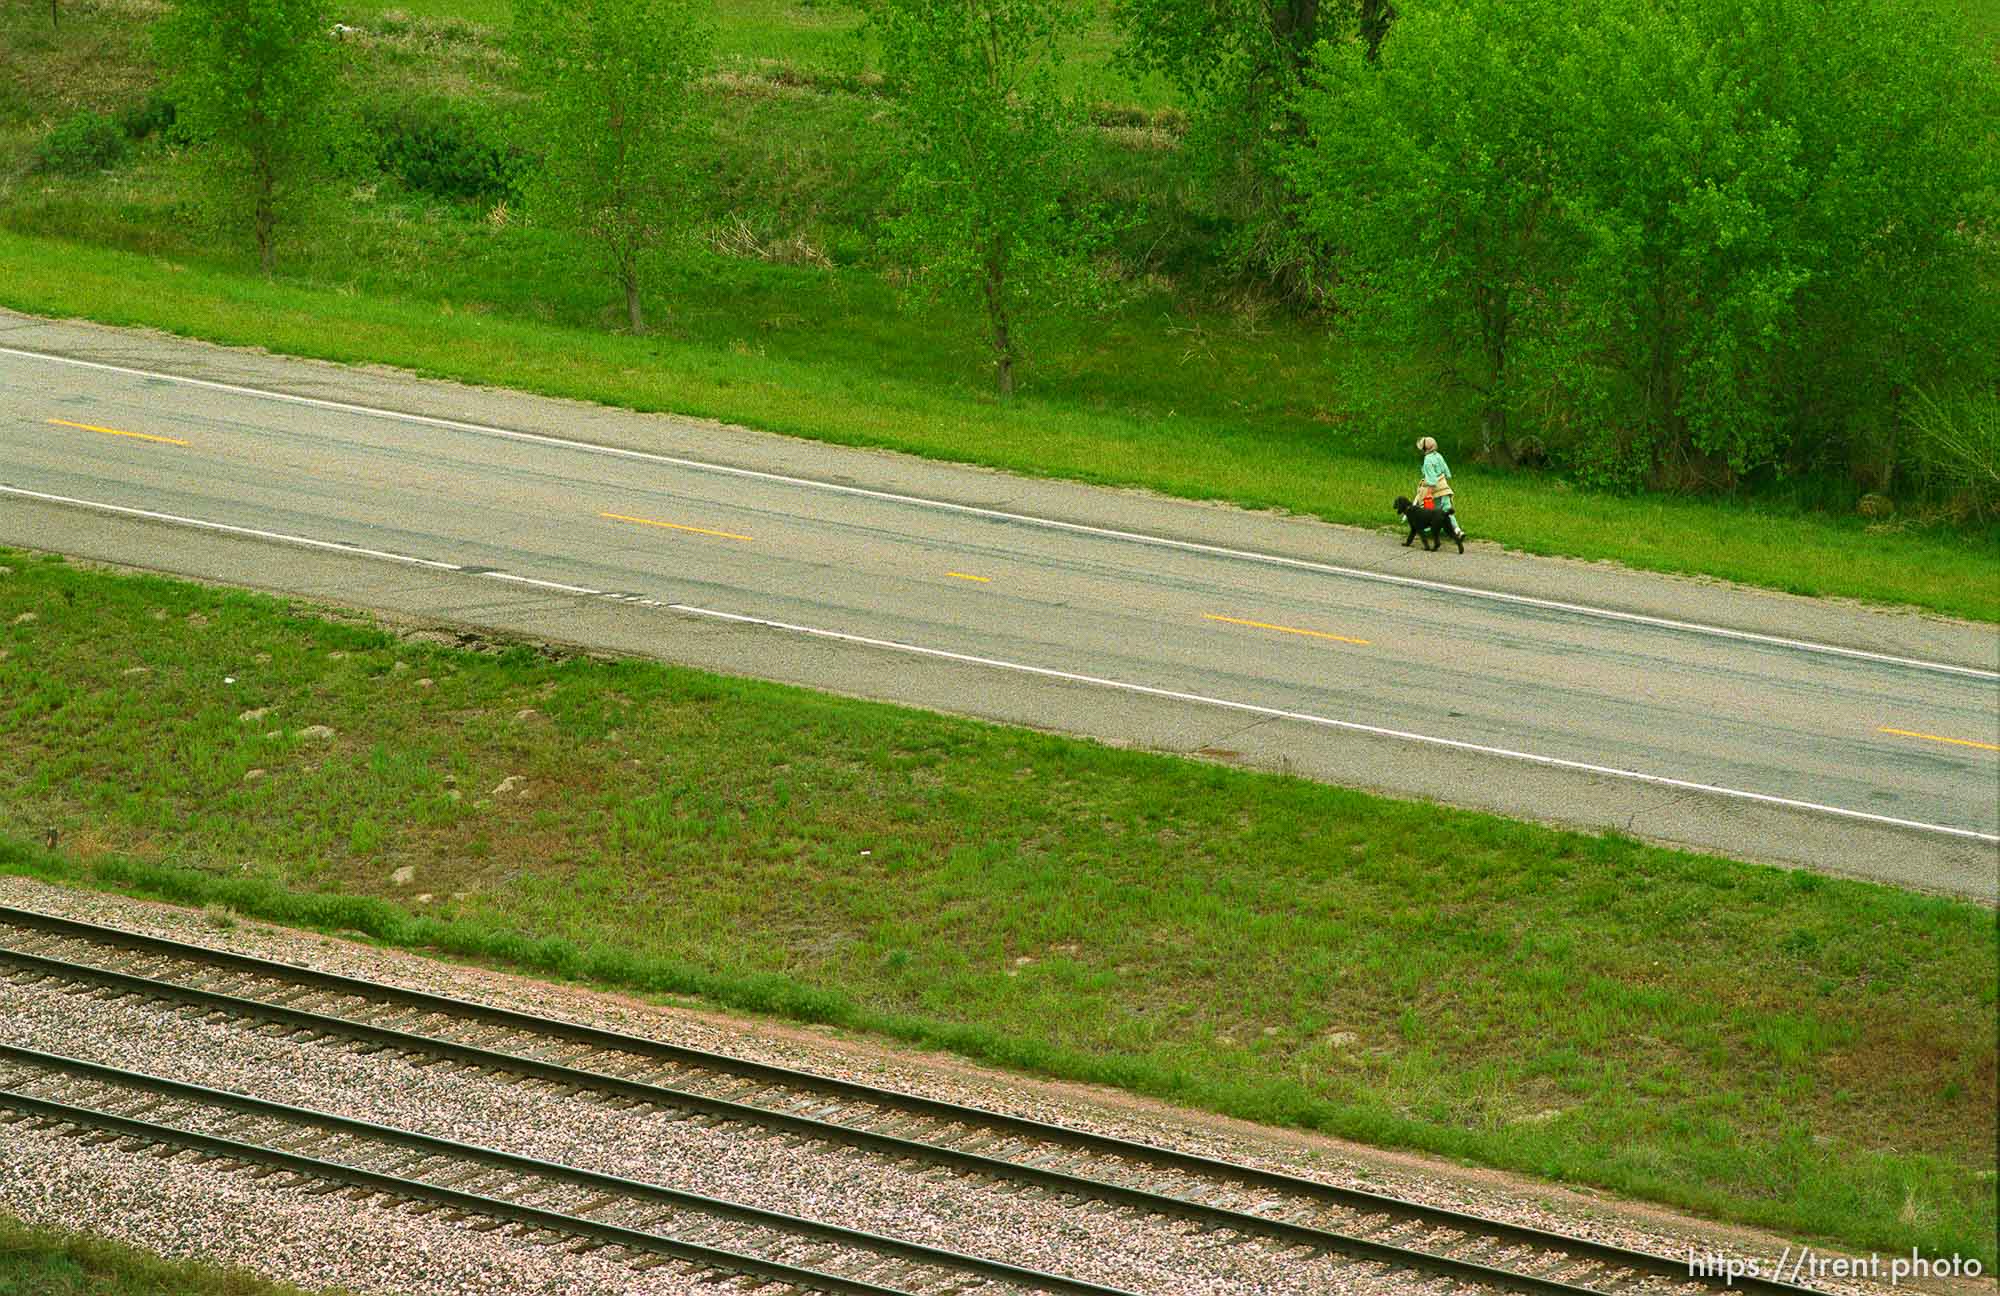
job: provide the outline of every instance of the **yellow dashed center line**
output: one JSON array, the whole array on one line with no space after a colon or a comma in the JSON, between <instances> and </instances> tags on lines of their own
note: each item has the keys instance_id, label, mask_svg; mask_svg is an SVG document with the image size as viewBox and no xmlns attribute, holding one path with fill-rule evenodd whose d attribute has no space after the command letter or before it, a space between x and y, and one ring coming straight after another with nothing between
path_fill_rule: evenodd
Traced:
<instances>
[{"instance_id":1,"label":"yellow dashed center line","mask_svg":"<svg viewBox=\"0 0 2000 1296\"><path fill-rule=\"evenodd\" d=\"M189 445L189 441L168 437L127 431L51 418L45 421L50 424L89 431L97 433L185 447Z\"/></svg>"},{"instance_id":2,"label":"yellow dashed center line","mask_svg":"<svg viewBox=\"0 0 2000 1296\"><path fill-rule=\"evenodd\" d=\"M1885 726L1879 728L1878 732L1887 734L1993 751L2000 751L2000 745L1976 741L1905 730Z\"/></svg>"},{"instance_id":3,"label":"yellow dashed center line","mask_svg":"<svg viewBox=\"0 0 2000 1296\"><path fill-rule=\"evenodd\" d=\"M963 573L955 571L947 571L946 576L953 578L982 583L990 583L991 578Z\"/></svg>"},{"instance_id":4,"label":"yellow dashed center line","mask_svg":"<svg viewBox=\"0 0 2000 1296\"><path fill-rule=\"evenodd\" d=\"M665 529L741 541L751 541L753 537L734 533L606 512L599 512L601 518Z\"/></svg>"},{"instance_id":5,"label":"yellow dashed center line","mask_svg":"<svg viewBox=\"0 0 2000 1296\"><path fill-rule=\"evenodd\" d=\"M1368 646L1370 641L1313 630L1289 627L1256 621L1211 614L1203 614L1206 620L1324 639L1355 645Z\"/></svg>"}]
</instances>

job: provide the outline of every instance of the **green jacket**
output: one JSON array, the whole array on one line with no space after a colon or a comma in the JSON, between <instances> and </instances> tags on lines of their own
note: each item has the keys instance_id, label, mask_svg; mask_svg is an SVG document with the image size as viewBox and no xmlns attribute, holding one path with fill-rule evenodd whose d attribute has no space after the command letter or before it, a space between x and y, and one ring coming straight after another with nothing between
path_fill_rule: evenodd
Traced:
<instances>
[{"instance_id":1,"label":"green jacket","mask_svg":"<svg viewBox=\"0 0 2000 1296\"><path fill-rule=\"evenodd\" d=\"M1422 465L1422 472L1425 483L1434 488L1442 487L1434 492L1437 496L1449 497L1453 492L1449 483L1450 471L1443 456L1439 452L1433 451L1425 456Z\"/></svg>"}]
</instances>

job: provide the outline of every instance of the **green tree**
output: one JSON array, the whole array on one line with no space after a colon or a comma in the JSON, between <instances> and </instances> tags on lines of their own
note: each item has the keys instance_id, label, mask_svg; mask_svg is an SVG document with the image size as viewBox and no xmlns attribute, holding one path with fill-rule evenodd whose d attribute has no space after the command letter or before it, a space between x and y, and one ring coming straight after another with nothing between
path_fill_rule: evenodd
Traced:
<instances>
[{"instance_id":1,"label":"green tree","mask_svg":"<svg viewBox=\"0 0 2000 1296\"><path fill-rule=\"evenodd\" d=\"M1207 192L1241 224L1241 254L1252 263L1287 264L1286 220L1289 211L1276 152L1297 138L1302 125L1293 102L1318 43L1359 40L1363 57L1374 58L1397 11L1388 0L1115 0L1123 36L1119 58L1132 72L1164 75L1190 110L1193 122L1187 151Z\"/></svg>"},{"instance_id":2,"label":"green tree","mask_svg":"<svg viewBox=\"0 0 2000 1296\"><path fill-rule=\"evenodd\" d=\"M329 0L175 0L153 30L157 56L169 73L169 93L175 105L177 127L197 146L194 156L203 177L206 201L227 226L249 229L265 273L273 269L278 232L302 219L336 164L338 135L333 107L338 71Z\"/></svg>"},{"instance_id":3,"label":"green tree","mask_svg":"<svg viewBox=\"0 0 2000 1296\"><path fill-rule=\"evenodd\" d=\"M530 212L586 239L600 252L623 290L630 328L643 331L642 287L649 258L662 244L688 228L696 202L709 127L697 84L710 66L712 38L706 10L695 0L516 0L514 42L523 79L532 96L530 124L542 161L528 186Z\"/></svg>"},{"instance_id":4,"label":"green tree","mask_svg":"<svg viewBox=\"0 0 2000 1296\"><path fill-rule=\"evenodd\" d=\"M1506 453L1510 413L1519 403L1520 349L1549 304L1538 290L1550 267L1562 261L1565 232L1556 218L1556 176L1547 115L1552 70L1545 61L1570 7L1555 0L1469 0L1466 4L1431 8L1402 21L1376 57L1357 42L1323 43L1310 84L1296 99L1303 134L1286 149L1278 171L1297 197L1292 215L1330 287L1338 286L1344 330L1357 339L1433 358L1447 388L1471 390L1481 414L1483 456Z\"/></svg>"},{"instance_id":5,"label":"green tree","mask_svg":"<svg viewBox=\"0 0 2000 1296\"><path fill-rule=\"evenodd\" d=\"M1888 490L1896 473L1914 469L1924 389L2000 388L2000 128L2000 63L1948 10L1870 0L1712 0L1711 35L1759 108L1792 131L1800 191L1785 232L1805 280L1795 293L1787 343L1778 353L1786 416L1795 428L1785 460L1792 469L1847 473L1867 489Z\"/></svg>"},{"instance_id":6,"label":"green tree","mask_svg":"<svg viewBox=\"0 0 2000 1296\"><path fill-rule=\"evenodd\" d=\"M1561 163L1555 193L1575 256L1539 278L1537 288L1559 292L1562 307L1538 341L1550 350L1529 394L1563 425L1572 458L1590 474L1615 484L1728 485L1745 470L1777 461L1791 433L1778 369L1793 335L1798 294L1810 279L1812 252L1798 235L1806 184L1795 126L1768 111L1751 73L1712 29L1720 7L1714 0L1682 10L1631 0L1606 0L1563 36L1544 109L1558 125L1547 149Z\"/></svg>"},{"instance_id":7,"label":"green tree","mask_svg":"<svg viewBox=\"0 0 2000 1296\"><path fill-rule=\"evenodd\" d=\"M1103 285L1090 260L1107 235L1098 210L1072 200L1073 180L1081 154L1083 121L1078 106L1056 88L1063 42L1088 16L1068 0L880 0L866 7L908 145L908 164L899 189L902 208L888 223L892 242L916 277L938 289L971 291L984 307L998 390L1011 396L1021 352L1019 330L1023 313L1059 301L1080 304L1097 297Z\"/></svg>"},{"instance_id":8,"label":"green tree","mask_svg":"<svg viewBox=\"0 0 2000 1296\"><path fill-rule=\"evenodd\" d=\"M1709 0L1678 6L1647 0L1455 0L1403 16L1373 66L1357 48L1325 48L1298 103L1308 134L1284 162L1306 230L1338 284L1348 329L1429 356L1480 394L1484 451L1501 456L1537 438L1586 476L1615 485L1726 486L1746 473L1830 467L1841 438L1898 425L1900 392L1995 356L1994 76L1923 9L1879 0Z\"/></svg>"},{"instance_id":9,"label":"green tree","mask_svg":"<svg viewBox=\"0 0 2000 1296\"><path fill-rule=\"evenodd\" d=\"M1121 55L1134 69L1164 74L1187 100L1203 110L1242 118L1242 126L1253 133L1289 113L1288 103L1319 42L1359 38L1366 58L1374 58L1398 10L1387 0L1117 0L1117 15L1125 34Z\"/></svg>"}]
</instances>

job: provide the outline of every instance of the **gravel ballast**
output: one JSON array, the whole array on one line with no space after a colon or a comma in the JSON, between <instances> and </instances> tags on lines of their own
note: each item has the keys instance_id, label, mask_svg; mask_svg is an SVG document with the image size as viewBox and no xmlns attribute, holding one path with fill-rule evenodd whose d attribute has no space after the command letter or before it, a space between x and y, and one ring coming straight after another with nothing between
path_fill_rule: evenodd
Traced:
<instances>
[{"instance_id":1,"label":"gravel ballast","mask_svg":"<svg viewBox=\"0 0 2000 1296\"><path fill-rule=\"evenodd\" d=\"M1413 1284L1335 1259L1299 1260L1268 1246L1107 1210L1081 1210L840 1148L801 1147L643 1109L622 1113L539 1086L332 1044L304 1044L153 1005L61 995L46 987L0 985L0 1038L22 1045L404 1127L1065 1273L1132 1290L1170 1294L1412 1291ZM1416 1158L1366 1154L1318 1138L1259 1132L1241 1124L990 1072L873 1046L515 978L340 941L11 878L0 880L0 902L571 1020L1108 1133L1675 1256L1696 1248L1773 1261L1785 1244L1718 1227L1627 1221L1568 1192L1558 1204L1496 1175L1420 1167ZM35 1222L109 1233L166 1254L244 1264L288 1281L400 1291L677 1291L684 1278L669 1268L639 1274L602 1252L582 1259L508 1236L347 1205L189 1164L10 1128L0 1134L0 1207ZM331 1276L258 1254L275 1230L298 1235L285 1249L374 1264L383 1236L423 1236L424 1279L391 1264L383 1277ZM175 1181L134 1203L103 1207L94 1184L120 1182L125 1161ZM22 1142L54 1143L59 1169L37 1180Z\"/></svg>"},{"instance_id":2,"label":"gravel ballast","mask_svg":"<svg viewBox=\"0 0 2000 1296\"><path fill-rule=\"evenodd\" d=\"M389 1052L362 1054L331 1044L302 1044L152 1005L113 1002L0 983L0 1038L21 1046L362 1119L903 1238L1143 1292L1169 1294L1260 1292L1291 1296L1336 1290L1379 1290L1336 1259L1303 1261L1188 1226L1108 1211L1082 1211L1035 1195L1000 1193L969 1180L890 1165L865 1152L800 1144L647 1110L620 1112L531 1085L444 1065L425 1067Z\"/></svg>"},{"instance_id":3,"label":"gravel ballast","mask_svg":"<svg viewBox=\"0 0 2000 1296\"><path fill-rule=\"evenodd\" d=\"M0 1126L0 1209L30 1221L108 1236L174 1258L238 1266L299 1286L427 1296L693 1296L718 1290L675 1264L641 1271L605 1252L587 1255L447 1222L444 1211L427 1216L254 1179L246 1173L195 1164L187 1154L170 1160L115 1144L95 1145L23 1124Z\"/></svg>"}]
</instances>

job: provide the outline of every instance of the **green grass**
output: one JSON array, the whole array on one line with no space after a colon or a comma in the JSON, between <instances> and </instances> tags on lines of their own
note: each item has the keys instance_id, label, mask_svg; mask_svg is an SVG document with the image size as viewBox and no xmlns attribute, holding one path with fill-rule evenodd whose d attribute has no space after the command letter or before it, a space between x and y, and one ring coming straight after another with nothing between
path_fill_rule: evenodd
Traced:
<instances>
[{"instance_id":1,"label":"green grass","mask_svg":"<svg viewBox=\"0 0 2000 1296\"><path fill-rule=\"evenodd\" d=\"M243 1271L165 1260L150 1253L104 1239L30 1226L19 1220L0 1213L0 1296L304 1296L297 1287L273 1283Z\"/></svg>"},{"instance_id":2,"label":"green grass","mask_svg":"<svg viewBox=\"0 0 2000 1296\"><path fill-rule=\"evenodd\" d=\"M0 787L0 867L373 936L541 972L857 1028L1041 1073L1110 1084L1227 1112L1584 1183L1862 1247L1994 1256L1996 936L1992 913L1974 906L1140 753L639 662L451 650L395 640L363 620L157 578L108 575L25 554L0 554ZM52 825L61 833L61 858L20 844Z\"/></svg>"},{"instance_id":3,"label":"green grass","mask_svg":"<svg viewBox=\"0 0 2000 1296\"><path fill-rule=\"evenodd\" d=\"M350 24L358 25L386 14L431 21L457 20L504 31L511 27L513 7L512 0L346 0L336 6L337 12Z\"/></svg>"},{"instance_id":4,"label":"green grass","mask_svg":"<svg viewBox=\"0 0 2000 1296\"><path fill-rule=\"evenodd\" d=\"M1977 40L1983 40L1994 49L1996 57L2000 57L2000 6L1996 6L1989 0L1944 0L1947 11L1957 11L1964 22L1968 35Z\"/></svg>"},{"instance_id":5,"label":"green grass","mask_svg":"<svg viewBox=\"0 0 2000 1296\"><path fill-rule=\"evenodd\" d=\"M715 52L722 67L743 70L767 70L775 66L802 72L851 74L875 69L874 47L857 36L862 26L861 10L840 0L719 0L714 9ZM1088 102L1155 109L1170 106L1174 96L1160 77L1131 78L1111 65L1119 37L1107 14L1098 18L1070 45L1063 70L1065 86ZM346 22L365 29L406 19L471 23L503 34L512 24L512 0L337 0L336 8Z\"/></svg>"}]
</instances>

